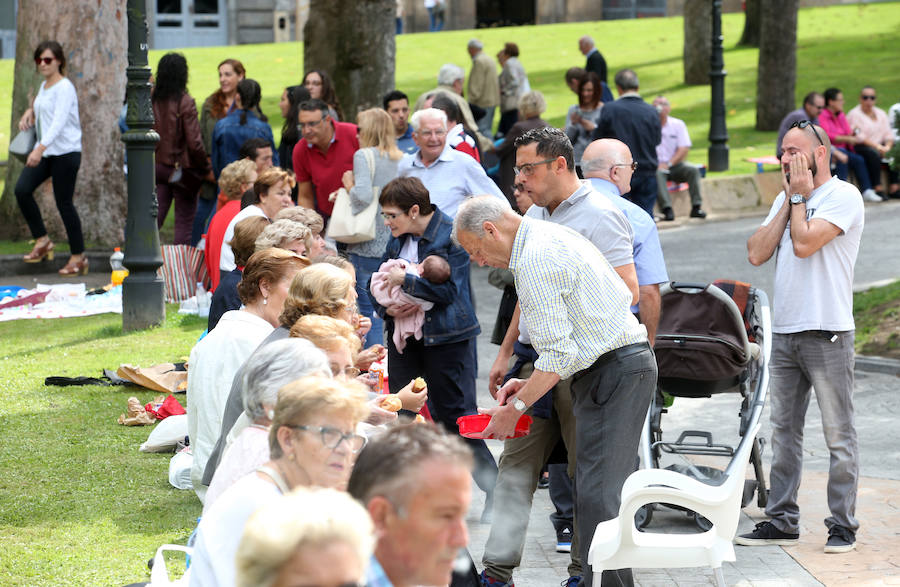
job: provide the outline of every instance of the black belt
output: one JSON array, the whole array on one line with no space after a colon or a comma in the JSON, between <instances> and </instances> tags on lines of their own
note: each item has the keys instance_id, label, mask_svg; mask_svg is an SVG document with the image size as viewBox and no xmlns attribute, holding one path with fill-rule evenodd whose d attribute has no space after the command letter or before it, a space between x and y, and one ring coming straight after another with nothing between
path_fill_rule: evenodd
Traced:
<instances>
[{"instance_id":1,"label":"black belt","mask_svg":"<svg viewBox=\"0 0 900 587\"><path fill-rule=\"evenodd\" d=\"M607 352L600 356L591 366L583 371L588 372L597 369L614 360L620 360L639 353L645 350L650 350L650 346L648 342L644 341L623 346Z\"/></svg>"}]
</instances>

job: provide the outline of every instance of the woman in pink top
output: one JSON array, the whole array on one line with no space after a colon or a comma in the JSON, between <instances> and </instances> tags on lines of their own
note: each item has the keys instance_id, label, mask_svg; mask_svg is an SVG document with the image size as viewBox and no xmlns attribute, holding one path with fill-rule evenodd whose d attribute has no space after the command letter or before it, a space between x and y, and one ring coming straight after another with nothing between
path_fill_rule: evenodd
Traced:
<instances>
[{"instance_id":1,"label":"woman in pink top","mask_svg":"<svg viewBox=\"0 0 900 587\"><path fill-rule=\"evenodd\" d=\"M881 172L882 160L894 144L894 137L888 117L885 111L875 106L877 95L875 89L871 86L864 86L859 97L859 104L847 113L847 120L861 142L856 145L855 151L864 158L874 190L884 196L881 181ZM890 197L900 197L900 185L898 185L898 173L892 169L888 167Z\"/></svg>"},{"instance_id":2,"label":"woman in pink top","mask_svg":"<svg viewBox=\"0 0 900 587\"><path fill-rule=\"evenodd\" d=\"M853 132L843 112L844 98L840 88L828 88L824 93L826 106L819 116L819 125L824 129L832 143L837 177L845 182L848 178L848 167L852 168L864 200L874 202L879 202L883 200L873 189L863 157L856 153L852 148L862 142Z\"/></svg>"}]
</instances>

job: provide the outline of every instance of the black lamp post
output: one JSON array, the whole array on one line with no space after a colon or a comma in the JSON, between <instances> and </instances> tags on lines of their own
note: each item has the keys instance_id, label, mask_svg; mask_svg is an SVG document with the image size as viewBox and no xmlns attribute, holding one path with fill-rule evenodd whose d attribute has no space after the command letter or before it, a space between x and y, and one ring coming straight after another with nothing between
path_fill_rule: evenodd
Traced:
<instances>
[{"instance_id":1,"label":"black lamp post","mask_svg":"<svg viewBox=\"0 0 900 587\"><path fill-rule=\"evenodd\" d=\"M725 118L724 84L726 73L724 69L721 20L722 4L721 0L712 0L712 45L710 79L711 83L711 113L709 139L708 160L710 171L726 171L729 166L729 149L727 145L728 136Z\"/></svg>"},{"instance_id":2,"label":"black lamp post","mask_svg":"<svg viewBox=\"0 0 900 587\"><path fill-rule=\"evenodd\" d=\"M154 122L150 96L151 90L150 78L151 72L147 61L148 32L145 14L145 0L127 0L128 25L127 116L128 131L121 137L126 146L128 166L127 182L128 200L124 265L129 269L129 275L123 283L123 330L127 331L143 329L164 323L165 317L163 280L157 276L157 270L163 263L161 255L157 225L158 205L155 190L155 146L160 137L152 128Z\"/></svg>"}]
</instances>

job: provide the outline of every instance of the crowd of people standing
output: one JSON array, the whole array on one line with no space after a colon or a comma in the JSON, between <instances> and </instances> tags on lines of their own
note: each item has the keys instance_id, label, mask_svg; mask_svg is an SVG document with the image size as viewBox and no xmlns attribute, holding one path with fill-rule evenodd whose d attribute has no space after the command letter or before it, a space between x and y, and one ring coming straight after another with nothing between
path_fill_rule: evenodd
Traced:
<instances>
[{"instance_id":1,"label":"crowd of people standing","mask_svg":"<svg viewBox=\"0 0 900 587\"><path fill-rule=\"evenodd\" d=\"M218 65L219 87L198 110L187 90L188 66L182 54L168 53L159 61L152 101L158 134L156 177L160 227L174 207L176 244L201 244L215 288L207 332L190 353L187 400L193 487L205 510L195 535L192 585L252 584L260 575L289 573L293 564L311 577L331 559L350 584L385 585L447 584L509 586L523 553L508 528L523 536L531 496L558 441L564 444L568 465L556 470L559 548L572 551L567 586L593 584L585 563L595 525L617 515L621 486L634 468L637 442L657 376L652 346L659 315L659 286L668 280L653 215L659 195L663 221L674 217L661 185L670 178L691 185L691 217L703 218L698 170L685 161L691 142L664 95L647 104L633 69L618 70L613 77L617 100L607 84L607 64L589 36L578 43L587 63L565 73L576 100L560 130L540 118L547 106L542 93L531 89L516 43L505 43L494 62L478 39L469 40L470 74L450 63L440 68L436 88L419 96L411 116L409 97L398 88L348 122L328 73L315 69L281 92L282 133L278 147L260 103L263 90L236 58ZM780 238L794 239L807 256L833 255L833 245L854 260L863 223L861 201L898 195L896 173L881 182L881 161L896 138L886 114L875 106L875 89L866 85L856 108L844 116L841 90L812 93L779 138L786 189L748 246L754 265L772 258ZM62 274L87 272L78 216L72 202L80 152L77 100L60 45L46 41L34 53L45 82L19 127L37 126L39 140L16 187L16 197L37 243L25 261L39 262L54 252L31 192L50 176L73 253ZM471 261L509 271L503 286L513 290L499 352L488 376L497 407L476 406L477 337L481 330L472 295ZM852 444L834 486L827 552L844 552L855 546L855 435L840 438L828 425L829 445ZM797 452L775 446L779 493L768 524L741 538L746 546L796 538L797 518L790 501L800 481L791 474ZM470 497L470 475L485 494L484 523L494 522L479 577L458 572L466 561L464 516ZM781 353L791 357L793 335L827 331L843 342L834 369L852 361L852 318L832 325L809 310L800 332L790 320L779 322ZM458 439L458 418L480 411L492 417L484 434L506 441L499 466L481 438ZM324 554L321 533L309 541L295 534L317 525L345 549ZM539 419L529 440L513 439L515 422L526 412ZM308 503L342 507L347 519L316 520ZM840 194L841 208L798 211L827 192ZM808 358L800 356L773 376L783 387ZM290 535L274 564L264 554L279 531ZM828 392L846 403L848 382L834 376ZM630 569L604 572L603 580L632 585ZM839 178L852 168L861 190L829 175L833 157ZM780 439L803 417L776 417ZM424 411L435 425L397 424ZM281 521L307 509L293 530ZM794 287L789 277L778 274L780 291ZM301 555L306 548L321 555L319 563ZM390 370L386 390L377 374ZM831 244L839 233L854 236Z\"/></svg>"}]
</instances>

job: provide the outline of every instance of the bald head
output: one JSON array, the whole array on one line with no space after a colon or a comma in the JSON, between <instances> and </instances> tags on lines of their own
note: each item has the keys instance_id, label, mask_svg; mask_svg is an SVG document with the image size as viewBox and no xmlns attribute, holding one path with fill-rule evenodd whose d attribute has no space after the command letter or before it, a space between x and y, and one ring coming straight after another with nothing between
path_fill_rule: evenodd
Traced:
<instances>
[{"instance_id":1,"label":"bald head","mask_svg":"<svg viewBox=\"0 0 900 587\"><path fill-rule=\"evenodd\" d=\"M593 178L604 179L615 183L621 194L629 193L631 175L629 167L633 160L630 150L627 145L616 139L602 139L591 142L586 148L582 157L582 173L586 179Z\"/></svg>"},{"instance_id":2,"label":"bald head","mask_svg":"<svg viewBox=\"0 0 900 587\"><path fill-rule=\"evenodd\" d=\"M814 187L818 187L828 181L831 177L830 164L831 142L826 132L819 126L811 124L805 124L803 128L796 126L791 127L785 135L782 142L783 153L781 159L781 163L785 172L789 171L791 159L795 154L802 153L807 157L812 174Z\"/></svg>"}]
</instances>

